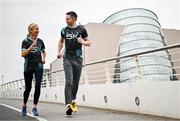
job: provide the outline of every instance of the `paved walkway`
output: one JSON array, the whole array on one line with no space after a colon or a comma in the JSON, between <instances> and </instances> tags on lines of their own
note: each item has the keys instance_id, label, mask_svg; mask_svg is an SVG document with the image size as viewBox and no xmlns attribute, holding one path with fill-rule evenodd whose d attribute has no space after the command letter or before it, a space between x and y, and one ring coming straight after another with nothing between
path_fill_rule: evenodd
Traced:
<instances>
[{"instance_id":1,"label":"paved walkway","mask_svg":"<svg viewBox=\"0 0 180 121\"><path fill-rule=\"evenodd\" d=\"M40 115L39 119L36 119L28 116L26 117L22 117L20 116L18 111L13 110L1 105L0 108L0 121L7 120L11 120L15 121L16 120L20 120L25 121L23 120L28 120L32 121L41 120L45 119L47 121L63 121L67 120L80 121L110 121L108 120L115 121L180 121L180 120L175 120L162 117L158 117L154 116L144 115L132 113L123 112L117 111L107 110L92 108L83 107L79 107L78 112L73 115L74 116L69 116L69 117L65 115L65 106L61 104L54 103L50 103L40 102L38 107ZM3 104L11 106L19 110L21 109L21 100L16 100L0 99L0 103ZM28 103L28 112L31 112L32 107L32 103L30 100Z\"/></svg>"},{"instance_id":2,"label":"paved walkway","mask_svg":"<svg viewBox=\"0 0 180 121\"><path fill-rule=\"evenodd\" d=\"M31 121L38 121L38 120L34 118L29 116L24 117L18 116L21 114L19 112L15 110L10 108L3 105L0 105L0 121L5 121L9 120L18 121L28 121L26 120Z\"/></svg>"}]
</instances>

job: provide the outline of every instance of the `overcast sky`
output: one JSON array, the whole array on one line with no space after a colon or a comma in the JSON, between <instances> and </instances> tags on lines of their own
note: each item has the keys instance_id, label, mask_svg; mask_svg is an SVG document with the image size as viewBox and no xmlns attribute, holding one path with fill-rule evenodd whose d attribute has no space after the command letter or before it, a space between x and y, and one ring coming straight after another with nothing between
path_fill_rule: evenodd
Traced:
<instances>
[{"instance_id":1,"label":"overcast sky","mask_svg":"<svg viewBox=\"0 0 180 121\"><path fill-rule=\"evenodd\" d=\"M41 0L37 1L33 0L0 0L0 70L0 75L4 75L4 80L7 82L15 80L23 77L23 64L24 60L20 57L21 45L22 40L26 37L27 33L27 26L32 22L38 23L40 28L40 32L39 37L43 39L46 46L47 56L45 67L48 68L50 63L55 60L56 56L58 40L60 36L60 32L62 27L66 26L65 19L65 13L71 10L76 11L78 15L78 23L85 24L89 22L93 22L100 23L107 17L117 11L130 8L145 8L154 11L157 15L161 24L162 28L180 29L180 0L58 0ZM1 78L0 83L1 85Z\"/></svg>"}]
</instances>

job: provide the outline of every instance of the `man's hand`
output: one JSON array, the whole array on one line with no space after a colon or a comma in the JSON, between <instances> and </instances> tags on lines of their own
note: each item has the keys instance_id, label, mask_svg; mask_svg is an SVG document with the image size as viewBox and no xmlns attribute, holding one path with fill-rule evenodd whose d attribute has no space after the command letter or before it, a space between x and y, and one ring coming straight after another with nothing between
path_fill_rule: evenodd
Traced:
<instances>
[{"instance_id":1,"label":"man's hand","mask_svg":"<svg viewBox=\"0 0 180 121\"><path fill-rule=\"evenodd\" d=\"M42 63L45 64L45 59L44 60L43 58Z\"/></svg>"},{"instance_id":2,"label":"man's hand","mask_svg":"<svg viewBox=\"0 0 180 121\"><path fill-rule=\"evenodd\" d=\"M83 45L84 45L85 42L83 38L81 36L77 38L77 41Z\"/></svg>"},{"instance_id":3,"label":"man's hand","mask_svg":"<svg viewBox=\"0 0 180 121\"><path fill-rule=\"evenodd\" d=\"M59 59L64 56L63 55L62 53L58 53L57 56L58 60Z\"/></svg>"}]
</instances>

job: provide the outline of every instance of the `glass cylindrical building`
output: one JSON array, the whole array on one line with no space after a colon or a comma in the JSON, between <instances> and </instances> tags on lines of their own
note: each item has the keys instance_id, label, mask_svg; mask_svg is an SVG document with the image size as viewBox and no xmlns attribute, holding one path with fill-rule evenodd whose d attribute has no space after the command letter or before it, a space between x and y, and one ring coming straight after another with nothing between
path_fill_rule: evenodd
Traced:
<instances>
[{"instance_id":1,"label":"glass cylindrical building","mask_svg":"<svg viewBox=\"0 0 180 121\"><path fill-rule=\"evenodd\" d=\"M153 12L149 10L141 8L130 8L132 9L128 9L117 12L106 18L103 22L103 23L112 24L125 25L125 27L120 38L118 48L117 56L123 56L137 53L165 46L166 45L165 40L165 39L162 34L161 29L160 23L158 22L158 18L156 14ZM115 72L116 73L115 78L115 82L131 82L137 80L140 74L137 70L140 69L141 75L142 76L144 81L165 81L170 80L170 76L172 72L172 66L171 68L170 58L168 55L168 51L159 51L161 52L157 52L150 54L143 55L138 57L136 62L134 58L129 58L119 59L116 61ZM140 68L136 68L138 64ZM117 79L118 76L118 81Z\"/></svg>"}]
</instances>

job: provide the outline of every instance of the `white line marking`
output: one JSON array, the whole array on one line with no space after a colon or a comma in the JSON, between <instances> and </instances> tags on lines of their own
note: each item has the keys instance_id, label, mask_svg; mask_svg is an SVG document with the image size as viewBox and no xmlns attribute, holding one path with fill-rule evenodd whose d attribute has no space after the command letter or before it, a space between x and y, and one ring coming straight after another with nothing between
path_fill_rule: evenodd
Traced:
<instances>
[{"instance_id":1,"label":"white line marking","mask_svg":"<svg viewBox=\"0 0 180 121\"><path fill-rule=\"evenodd\" d=\"M40 121L47 121L47 120L38 116L39 117L35 116L31 115L33 114L27 113L27 115L36 119ZM20 112L21 112L21 110L11 106L1 103L0 104L1 105L14 110Z\"/></svg>"}]
</instances>

